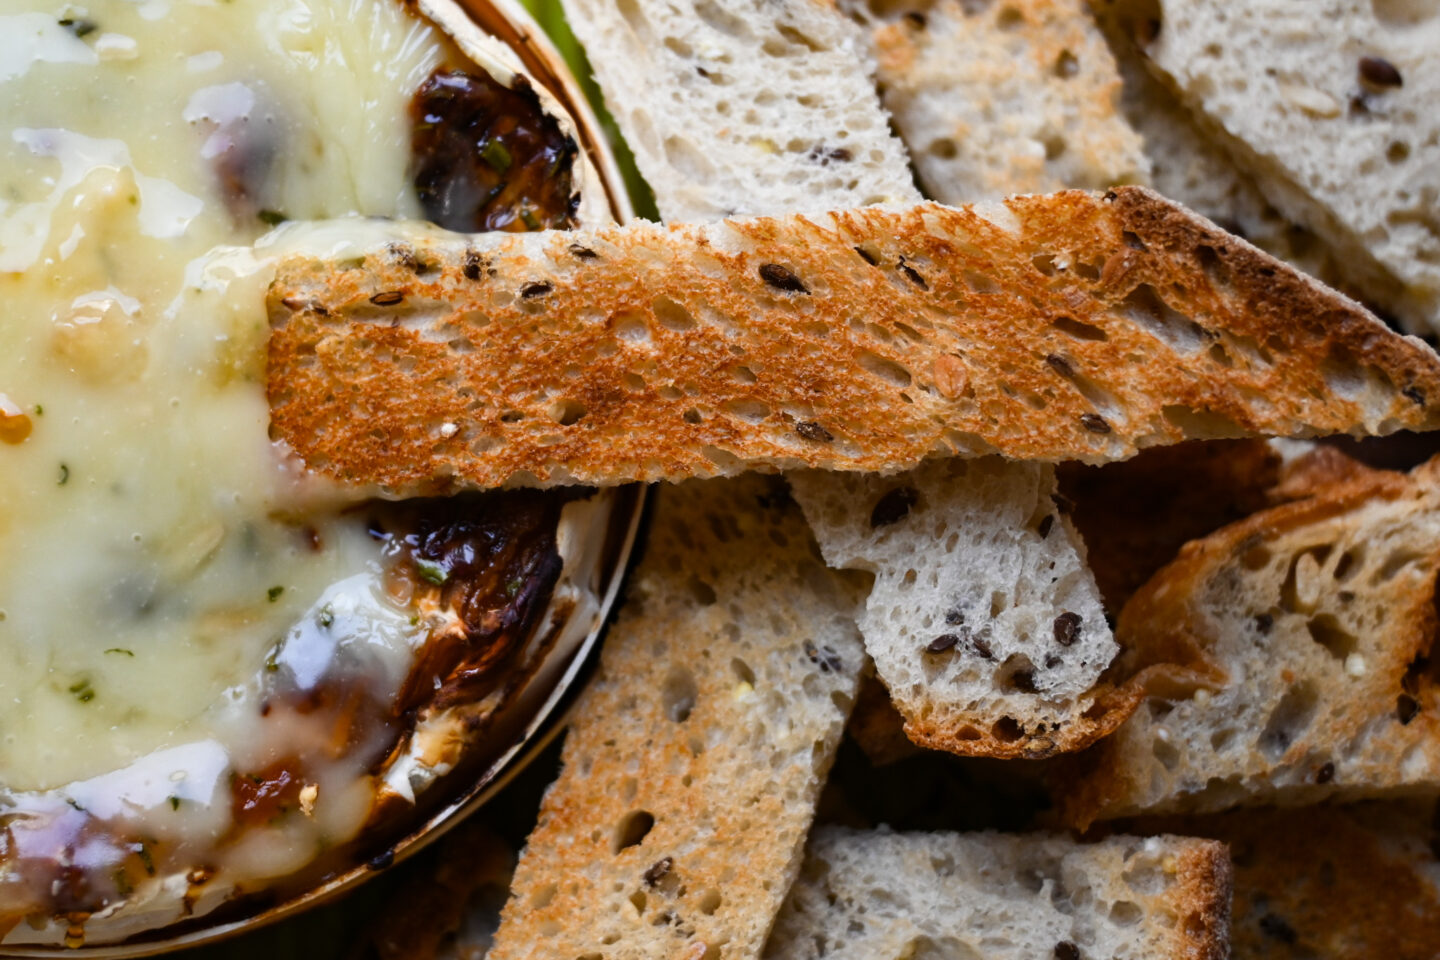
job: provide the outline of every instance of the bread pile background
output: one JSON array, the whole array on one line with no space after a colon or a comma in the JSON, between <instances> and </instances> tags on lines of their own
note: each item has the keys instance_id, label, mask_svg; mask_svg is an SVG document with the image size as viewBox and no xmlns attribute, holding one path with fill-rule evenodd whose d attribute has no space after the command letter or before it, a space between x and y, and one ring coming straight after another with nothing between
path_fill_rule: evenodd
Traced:
<instances>
[{"instance_id":1,"label":"bread pile background","mask_svg":"<svg viewBox=\"0 0 1440 960\"><path fill-rule=\"evenodd\" d=\"M355 949L366 956L533 958L902 958L1419 957L1440 954L1440 844L1433 815L1440 777L1433 646L1440 553L1440 446L1423 433L1349 442L1267 441L1235 426L1175 416L1196 439L1104 466L955 458L848 475L816 471L694 480L657 487L647 544L512 877L509 858L528 823L521 812L497 836L478 823L406 877L408 890ZM1399 329L1430 336L1440 321L1440 144L1429 103L1440 80L1440 11L1417 0L1275 0L1265 3L997 0L566 0L565 11L667 223L938 200L958 207L1018 194L1142 183L1359 300ZM1322 387L1225 388L1251 410L1379 396L1431 401L1379 356L1399 347L1376 327L1308 360ZM1214 318L1178 285L1140 306L1181 355L1215 349L1202 332ZM1303 329L1328 338L1346 301L1297 298L1265 318L1274 336ZM1284 289L1293 274L1233 237L1208 282L1234 290L1231 253ZM1267 362L1278 341L1258 334L1240 347ZM1355 416L1356 432L1389 432L1400 422ZM1032 267L1051 276L1077 266L1033 255ZM1082 377L1075 389L1101 404L1109 390ZM1069 358L1054 354L1049 367L1076 382ZM1119 358L1103 378L1140 377ZM1209 263L1194 247L1157 254ZM487 914L509 887L497 927Z\"/></svg>"}]
</instances>

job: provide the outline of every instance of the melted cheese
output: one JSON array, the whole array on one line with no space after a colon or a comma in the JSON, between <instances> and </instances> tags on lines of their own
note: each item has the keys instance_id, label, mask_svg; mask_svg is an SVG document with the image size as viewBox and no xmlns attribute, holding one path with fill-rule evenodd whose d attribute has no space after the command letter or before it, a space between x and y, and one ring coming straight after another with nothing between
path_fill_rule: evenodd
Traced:
<instances>
[{"instance_id":1,"label":"melted cheese","mask_svg":"<svg viewBox=\"0 0 1440 960\"><path fill-rule=\"evenodd\" d=\"M372 798L362 782L371 754L326 748L335 731L310 714L265 709L278 690L305 692L338 672L361 672L377 697L392 696L405 677L423 627L382 590L379 545L340 507L358 497L299 474L269 442L263 375L266 322L262 298L276 250L337 249L365 232L354 226L283 227L257 248L246 247L280 218L418 214L408 177L408 96L448 54L439 35L392 3L369 0L94 0L61 8L46 0L0 0L0 388L0 486L0 814L21 813L11 852L41 855L79 830L78 813L167 843L167 864L181 867L231 828L232 779L297 754L310 757L307 814L232 845L219 865L235 884L286 874L362 827ZM138 855L133 847L95 842L84 866L104 873ZM0 864L0 921L24 894L23 879Z\"/></svg>"}]
</instances>

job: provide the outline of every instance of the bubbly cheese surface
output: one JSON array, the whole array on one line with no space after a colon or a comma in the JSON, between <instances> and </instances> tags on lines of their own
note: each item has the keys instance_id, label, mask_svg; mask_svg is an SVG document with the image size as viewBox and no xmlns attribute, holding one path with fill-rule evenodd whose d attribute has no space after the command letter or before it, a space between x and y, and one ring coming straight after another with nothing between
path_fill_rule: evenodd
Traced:
<instances>
[{"instance_id":1,"label":"bubbly cheese surface","mask_svg":"<svg viewBox=\"0 0 1440 960\"><path fill-rule=\"evenodd\" d=\"M0 774L7 789L41 790L106 772L155 750L210 736L221 697L251 676L270 648L329 585L374 564L378 549L357 523L329 515L317 528L312 507L333 494L297 477L270 446L263 390L263 269L216 296L196 295L194 260L218 244L250 241L281 218L308 219L354 213L406 216L417 212L409 182L406 101L443 56L435 32L389 3L300 1L91 0L83 5L7 0L0 4L0 391L12 423L30 421L24 441L0 444Z\"/></svg>"},{"instance_id":2,"label":"bubbly cheese surface","mask_svg":"<svg viewBox=\"0 0 1440 960\"><path fill-rule=\"evenodd\" d=\"M289 873L363 827L374 799L364 777L389 744L374 722L337 728L336 721L397 695L427 628L387 581L382 545L350 506L365 497L305 477L270 440L264 387L265 293L275 254L297 248L331 253L367 236L366 221L275 224L349 215L414 217L420 212L408 174L411 93L453 53L443 37L390 0L0 0L0 518L0 819L14 829L0 847L0 942L50 941L56 931L17 924L19 917L61 911L69 893L16 865L67 850L91 883L84 906L152 901L177 918L188 885L203 910L230 890ZM271 810L298 806L304 813L278 821ZM267 827L237 833L244 815Z\"/></svg>"}]
</instances>

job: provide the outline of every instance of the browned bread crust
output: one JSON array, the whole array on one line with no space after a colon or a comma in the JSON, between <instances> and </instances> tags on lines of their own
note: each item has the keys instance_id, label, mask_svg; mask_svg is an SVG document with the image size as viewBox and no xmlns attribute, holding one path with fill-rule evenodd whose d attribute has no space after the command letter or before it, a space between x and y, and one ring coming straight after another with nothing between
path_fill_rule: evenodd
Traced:
<instances>
[{"instance_id":1,"label":"browned bread crust","mask_svg":"<svg viewBox=\"0 0 1440 960\"><path fill-rule=\"evenodd\" d=\"M1150 812L1205 812L1241 805L1313 803L1325 798L1393 795L1440 788L1440 700L1433 646L1437 631L1436 578L1440 568L1440 457L1405 474L1340 463L1341 455L1329 449L1291 469L1279 489L1294 499L1193 542L1132 597L1120 617L1115 635L1125 649L1116 668L1131 660L1189 665L1195 677L1212 676L1219 682L1172 691L1131 716L1125 725L1058 777L1057 799L1067 822L1082 828L1093 821Z\"/></svg>"},{"instance_id":2,"label":"browned bread crust","mask_svg":"<svg viewBox=\"0 0 1440 960\"><path fill-rule=\"evenodd\" d=\"M348 265L296 258L284 263L272 288L268 383L273 428L311 468L342 480L402 490L450 485L605 483L729 474L759 467L891 471L939 454L1098 462L1129 457L1139 449L1197 437L1375 432L1440 426L1440 359L1424 344L1396 336L1363 308L1151 191L1125 187L1103 195L1074 191L957 209L932 204L667 227L644 224L587 231L469 239L427 248L391 248Z\"/></svg>"},{"instance_id":3,"label":"browned bread crust","mask_svg":"<svg viewBox=\"0 0 1440 960\"><path fill-rule=\"evenodd\" d=\"M1440 889L1435 874L1435 803L1432 799L1397 802L1374 802L1342 807L1324 805L1299 809L1238 811L1220 816L1148 819L1125 824L1125 829L1145 833L1163 830L1228 842L1234 862L1234 901L1229 935L1234 957L1246 960L1300 960L1317 957L1338 960L1434 956L1440 937Z\"/></svg>"},{"instance_id":4,"label":"browned bread crust","mask_svg":"<svg viewBox=\"0 0 1440 960\"><path fill-rule=\"evenodd\" d=\"M632 575L626 603L607 638L597 675L577 705L565 744L562 773L547 794L520 861L489 960L548 960L603 956L607 960L724 960L757 957L802 858L804 841L857 687L864 654L854 617L863 589L822 563L801 514L777 478L750 476L728 480L694 482L658 490L645 555Z\"/></svg>"}]
</instances>

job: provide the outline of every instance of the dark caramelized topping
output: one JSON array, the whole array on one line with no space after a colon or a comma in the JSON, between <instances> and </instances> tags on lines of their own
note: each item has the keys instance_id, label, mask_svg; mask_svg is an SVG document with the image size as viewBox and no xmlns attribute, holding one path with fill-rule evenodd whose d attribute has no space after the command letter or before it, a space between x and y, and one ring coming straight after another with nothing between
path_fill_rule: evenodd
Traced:
<instances>
[{"instance_id":1,"label":"dark caramelized topping","mask_svg":"<svg viewBox=\"0 0 1440 960\"><path fill-rule=\"evenodd\" d=\"M574 191L572 166L578 151L574 140L563 132L555 118L545 113L532 86L519 75L507 89L486 73L438 70L418 90L411 103L413 180L426 217L444 228L464 232L519 231L573 227L579 197Z\"/></svg>"},{"instance_id":2,"label":"dark caramelized topping","mask_svg":"<svg viewBox=\"0 0 1440 960\"><path fill-rule=\"evenodd\" d=\"M300 792L303 786L302 778L290 768L288 761L279 761L258 772L236 775L232 783L232 811L235 822L247 826L254 826L273 823L292 810L298 809Z\"/></svg>"},{"instance_id":3,"label":"dark caramelized topping","mask_svg":"<svg viewBox=\"0 0 1440 960\"><path fill-rule=\"evenodd\" d=\"M463 630L433 630L395 706L397 714L428 704L440 707L459 702L471 702L502 678L513 654L520 648L547 604L563 566L556 548L556 532L565 497L553 492L511 491L487 495L470 495L375 505L370 529L385 540L396 574L407 579L424 606L423 592L430 592L442 612L453 613Z\"/></svg>"}]
</instances>

